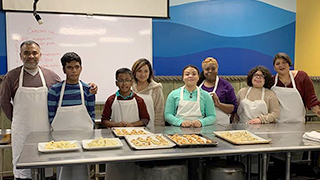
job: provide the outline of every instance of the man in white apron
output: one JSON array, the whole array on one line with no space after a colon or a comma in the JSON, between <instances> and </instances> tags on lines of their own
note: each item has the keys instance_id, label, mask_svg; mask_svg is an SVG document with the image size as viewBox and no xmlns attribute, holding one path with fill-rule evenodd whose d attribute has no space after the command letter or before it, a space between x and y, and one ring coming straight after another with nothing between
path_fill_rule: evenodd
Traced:
<instances>
[{"instance_id":1,"label":"man in white apron","mask_svg":"<svg viewBox=\"0 0 320 180\"><path fill-rule=\"evenodd\" d=\"M59 76L53 72L38 65L41 56L40 47L35 41L24 41L20 47L20 58L23 62L23 66L10 70L6 75L3 81L0 98L1 106L6 115L12 122L12 143L13 169L14 175L16 179L31 179L31 169L16 169L16 165L25 143L25 141L29 133L33 131L48 131L50 126L48 121L47 98L48 87L60 81ZM46 176L52 176L52 172L47 171ZM13 103L11 104L11 99Z\"/></svg>"},{"instance_id":2,"label":"man in white apron","mask_svg":"<svg viewBox=\"0 0 320 180\"><path fill-rule=\"evenodd\" d=\"M95 111L94 104L95 106L95 96L89 92L90 86L86 84L79 80L82 69L81 63L81 59L79 55L73 52L65 53L61 60L63 70L66 75L66 80L57 84L53 85L50 89L48 95L48 103L49 117L53 131L72 130L81 130L92 131L94 127ZM58 175L59 179L88 180L88 175L87 166L83 166L63 167L60 169L58 169Z\"/></svg>"}]
</instances>

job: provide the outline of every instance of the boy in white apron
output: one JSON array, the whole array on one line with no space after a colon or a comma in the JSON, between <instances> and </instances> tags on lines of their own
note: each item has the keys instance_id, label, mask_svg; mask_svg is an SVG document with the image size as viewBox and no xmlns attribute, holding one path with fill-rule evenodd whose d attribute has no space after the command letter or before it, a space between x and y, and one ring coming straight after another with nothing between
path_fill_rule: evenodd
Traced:
<instances>
[{"instance_id":1,"label":"boy in white apron","mask_svg":"<svg viewBox=\"0 0 320 180\"><path fill-rule=\"evenodd\" d=\"M106 102L104 108L102 115L102 125L106 127L128 127L147 126L149 122L150 118L147 109L146 105L143 99L131 91L131 87L133 83L133 78L132 74L130 70L126 68L121 68L116 71L116 85L118 86L119 90L114 94L109 97Z\"/></svg>"},{"instance_id":2,"label":"boy in white apron","mask_svg":"<svg viewBox=\"0 0 320 180\"><path fill-rule=\"evenodd\" d=\"M106 101L102 115L102 125L106 127L128 127L147 126L150 120L146 105L143 99L131 91L131 87L133 83L133 78L132 74L130 70L126 68L121 68L116 71L116 84L119 89L116 93L110 96ZM137 167L134 163L119 163L115 164L106 164L106 174L105 179L110 180L116 179L121 180L132 179L132 177L135 177L134 174Z\"/></svg>"},{"instance_id":3,"label":"boy in white apron","mask_svg":"<svg viewBox=\"0 0 320 180\"><path fill-rule=\"evenodd\" d=\"M48 93L48 101L49 119L53 131L72 130L83 130L92 131L94 127L95 111L95 95L90 93L90 86L86 84L79 80L80 75L82 70L81 62L81 58L77 54L73 52L65 53L61 60L63 70L66 75L66 80L52 86ZM60 169L58 169L58 175L59 179L73 179L75 180L88 179L87 166L75 166L71 167L63 167Z\"/></svg>"}]
</instances>

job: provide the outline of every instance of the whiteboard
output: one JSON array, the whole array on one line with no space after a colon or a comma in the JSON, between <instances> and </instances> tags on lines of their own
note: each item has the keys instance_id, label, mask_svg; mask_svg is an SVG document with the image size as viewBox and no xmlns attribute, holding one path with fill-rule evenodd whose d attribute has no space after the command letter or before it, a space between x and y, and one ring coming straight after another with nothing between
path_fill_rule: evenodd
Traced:
<instances>
[{"instance_id":1,"label":"whiteboard","mask_svg":"<svg viewBox=\"0 0 320 180\"><path fill-rule=\"evenodd\" d=\"M104 103L109 96L118 90L115 84L115 73L118 68L125 67L131 69L133 62L140 58L148 58L152 63L152 20L149 18L132 18L99 16L71 15L47 14L41 15L44 20L44 24L38 25L31 13L6 12L7 33L7 43L8 71L18 66L22 65L19 55L21 43L26 40L34 40L40 44L42 56L39 64L52 70L58 74L63 79L65 79L65 75L62 70L62 66L60 60L64 53L73 51L80 55L83 67L80 79L87 83L92 82L96 83L99 89L96 98L96 103Z\"/></svg>"}]
</instances>

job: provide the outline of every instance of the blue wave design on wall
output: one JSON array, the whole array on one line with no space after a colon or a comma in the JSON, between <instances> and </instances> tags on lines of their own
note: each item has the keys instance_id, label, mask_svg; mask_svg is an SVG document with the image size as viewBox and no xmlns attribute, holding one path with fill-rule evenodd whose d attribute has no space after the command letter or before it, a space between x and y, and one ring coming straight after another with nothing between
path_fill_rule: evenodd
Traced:
<instances>
[{"instance_id":1,"label":"blue wave design on wall","mask_svg":"<svg viewBox=\"0 0 320 180\"><path fill-rule=\"evenodd\" d=\"M238 0L231 1L203 1L191 3L170 7L170 15L171 19L167 20L155 20L152 22L166 22L177 23L192 27L203 31L222 36L235 37L251 36L260 34L277 29L287 24L295 22L295 13L283 9L258 1L246 0L248 1Z\"/></svg>"},{"instance_id":2,"label":"blue wave design on wall","mask_svg":"<svg viewBox=\"0 0 320 180\"><path fill-rule=\"evenodd\" d=\"M259 65L263 65L267 67L274 74L272 63L273 57L259 52L247 49L235 48L220 48L216 49L212 49L205 51L197 53L182 56L174 57L159 57L153 56L154 64L155 75L181 75L183 67L190 64L196 65L201 72L201 64L202 60L209 56L217 58L219 65L219 70L218 74L223 75L245 75L253 67Z\"/></svg>"},{"instance_id":3,"label":"blue wave design on wall","mask_svg":"<svg viewBox=\"0 0 320 180\"><path fill-rule=\"evenodd\" d=\"M267 55L272 57L279 52L285 52L292 58L294 58L295 30L295 22L282 27L273 31L258 35L249 37L225 37L219 36L179 24L160 22L153 23L153 55L156 57L174 57L183 56L189 54L193 54L211 49L222 48L226 47L231 48L235 48L250 49Z\"/></svg>"}]
</instances>

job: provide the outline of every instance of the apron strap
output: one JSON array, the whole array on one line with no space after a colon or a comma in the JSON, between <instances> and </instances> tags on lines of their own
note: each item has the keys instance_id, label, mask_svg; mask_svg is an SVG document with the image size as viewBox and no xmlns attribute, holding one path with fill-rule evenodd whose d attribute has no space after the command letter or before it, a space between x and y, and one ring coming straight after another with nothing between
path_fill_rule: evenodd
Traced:
<instances>
[{"instance_id":1,"label":"apron strap","mask_svg":"<svg viewBox=\"0 0 320 180\"><path fill-rule=\"evenodd\" d=\"M262 100L264 100L265 93L265 89L263 86L262 91L261 101ZM245 98L246 100L247 98L247 97L252 88L253 87L250 87L247 92Z\"/></svg>"},{"instance_id":2,"label":"apron strap","mask_svg":"<svg viewBox=\"0 0 320 180\"><path fill-rule=\"evenodd\" d=\"M38 73L39 73L42 84L42 87L46 87L46 84L44 76L40 68L39 67L38 65L37 69L38 67ZM22 66L21 71L19 77L19 87L22 87L23 81L24 67L25 66Z\"/></svg>"},{"instance_id":3,"label":"apron strap","mask_svg":"<svg viewBox=\"0 0 320 180\"><path fill-rule=\"evenodd\" d=\"M65 80L62 85L60 95L58 107L61 107L62 103L65 90L66 82ZM79 80L79 86L80 90L81 98L82 105L85 105L84 100L84 93L82 84Z\"/></svg>"},{"instance_id":4,"label":"apron strap","mask_svg":"<svg viewBox=\"0 0 320 180\"><path fill-rule=\"evenodd\" d=\"M219 76L216 76L215 84L213 90L211 92L215 93L217 89L219 80ZM205 84L203 83L207 80L205 80L198 86L201 87ZM210 92L209 91L209 93L210 93Z\"/></svg>"},{"instance_id":5,"label":"apron strap","mask_svg":"<svg viewBox=\"0 0 320 180\"><path fill-rule=\"evenodd\" d=\"M296 86L293 75L291 71L289 71L289 74L291 81L292 84L294 89L296 89ZM278 81L278 72L275 77L275 85L274 83L273 87L276 86L276 85Z\"/></svg>"}]
</instances>

